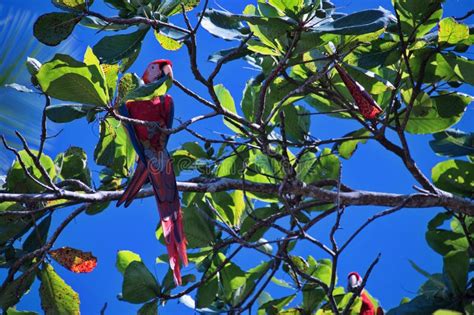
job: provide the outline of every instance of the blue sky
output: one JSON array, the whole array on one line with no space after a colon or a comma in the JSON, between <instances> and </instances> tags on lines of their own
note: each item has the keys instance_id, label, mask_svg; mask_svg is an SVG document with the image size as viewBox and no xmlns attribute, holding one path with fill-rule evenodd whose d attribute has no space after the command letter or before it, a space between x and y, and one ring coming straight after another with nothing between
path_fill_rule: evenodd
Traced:
<instances>
[{"instance_id":1,"label":"blue sky","mask_svg":"<svg viewBox=\"0 0 474 315\"><path fill-rule=\"evenodd\" d=\"M138 307L118 300L116 296L121 290L122 275L115 269L115 252L125 249L139 253L150 270L161 280L165 270L164 266L154 264L155 258L165 252L165 247L156 241L154 233L158 218L155 202L152 198L137 201L127 209L112 206L97 216L80 216L69 226L58 240L55 247L69 246L93 252L98 258L98 266L92 274L73 274L58 266L56 270L80 294L82 314L96 314L107 301L107 314L133 314ZM356 239L341 259L338 275L344 286L347 273L353 271L364 272L378 253L382 253L382 258L373 273L367 287L372 294L378 298L386 309L393 307L405 296L412 297L424 279L408 263L409 258L431 273L441 271L441 257L435 254L426 244L424 237L427 223L440 209L405 209L371 225ZM343 182L353 188L398 193L410 193L415 183L398 158L385 153L375 142L360 147L352 159L344 162ZM130 70L141 74L149 61L159 58L173 59L175 76L188 87L206 95L204 89L196 84L190 74L188 59L185 49L172 53L162 50L151 33L147 37L138 60ZM53 156L72 145L84 147L91 158L98 138L98 126L81 120L67 125L51 126L55 130L63 129L62 133L49 144L47 153ZM215 82L222 83L229 89L238 105L246 81L257 73L241 61L228 64ZM313 116L311 134L319 138L341 136L357 127L355 123L319 116ZM434 155L428 145L431 136L409 136L413 155L423 172L429 176L431 168L444 159ZM369 217L382 208L350 207L343 219L342 228L336 236L341 242ZM207 56L217 50L236 45L214 38L201 30L198 39L199 50L198 57L201 68L206 74L214 67L207 61ZM185 119L207 112L207 109L182 93L176 87L170 91L176 101L175 117ZM79 27L74 31L72 40L76 57L80 58L88 45L93 45L104 35ZM47 1L28 1L2 0L5 6L40 14L57 10ZM391 9L390 1L342 1L334 1L341 12L350 12L381 6ZM450 0L445 7L445 16L460 16L473 7L471 0ZM217 8L221 6L232 12L241 12L244 6L255 1L211 0L210 7ZM37 291L38 283L19 305L19 309L41 311ZM311 232L313 236L326 240L334 219L330 217L316 226ZM200 132L211 135L213 130L224 130L220 118L195 125ZM160 314L187 314L192 312L184 306L172 302L160 310ZM188 141L196 141L189 134L181 133L170 138L169 146L171 150ZM455 127L470 131L474 122L474 109L469 106L462 122ZM244 267L255 266L263 257L251 254L252 260L242 254L236 261ZM308 251L307 243L296 248L294 254L305 256L310 254L317 258L325 258L319 251ZM269 290L274 297L289 295L290 291L274 286ZM54 219L58 223L71 209L62 209L57 212ZM93 9L99 11L112 12L96 0ZM96 167L91 169L96 176L100 168ZM474 90L470 88L465 91L474 95ZM280 278L287 279L284 275L278 274Z\"/></svg>"}]
</instances>

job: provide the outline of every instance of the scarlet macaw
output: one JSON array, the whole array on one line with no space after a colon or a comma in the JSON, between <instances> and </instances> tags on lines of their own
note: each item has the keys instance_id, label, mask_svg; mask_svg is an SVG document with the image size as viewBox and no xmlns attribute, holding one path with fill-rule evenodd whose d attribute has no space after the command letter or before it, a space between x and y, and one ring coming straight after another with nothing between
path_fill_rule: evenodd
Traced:
<instances>
[{"instance_id":1,"label":"scarlet macaw","mask_svg":"<svg viewBox=\"0 0 474 315\"><path fill-rule=\"evenodd\" d=\"M160 216L165 241L169 257L170 266L172 270L175 283L181 286L180 260L184 265L188 264L186 249L186 240L183 228L183 217L171 158L166 148L169 135L161 132L156 128L135 124L126 124L127 131L138 156L138 162L133 176L123 194L117 203L117 207L125 202L125 208L130 204L143 185L149 180L152 184ZM135 101L129 101L119 107L119 113L123 116L140 120L158 122L162 128L171 128L174 115L174 106L172 96L164 95L149 100ZM142 77L145 84L149 84L161 79L165 76L173 77L172 64L169 60L155 60L148 65Z\"/></svg>"},{"instance_id":2,"label":"scarlet macaw","mask_svg":"<svg viewBox=\"0 0 474 315\"><path fill-rule=\"evenodd\" d=\"M373 120L383 111L367 91L344 70L344 68L337 63L335 63L335 68L339 74L345 85L349 91L358 107L359 111L365 119Z\"/></svg>"},{"instance_id":3,"label":"scarlet macaw","mask_svg":"<svg viewBox=\"0 0 474 315\"><path fill-rule=\"evenodd\" d=\"M384 313L382 308L378 307L376 311L374 304L367 293L364 288L360 293L360 297L362 301L362 304L359 315L383 315ZM351 272L348 276L348 291L355 292L362 284L363 280L361 276L356 272Z\"/></svg>"}]
</instances>

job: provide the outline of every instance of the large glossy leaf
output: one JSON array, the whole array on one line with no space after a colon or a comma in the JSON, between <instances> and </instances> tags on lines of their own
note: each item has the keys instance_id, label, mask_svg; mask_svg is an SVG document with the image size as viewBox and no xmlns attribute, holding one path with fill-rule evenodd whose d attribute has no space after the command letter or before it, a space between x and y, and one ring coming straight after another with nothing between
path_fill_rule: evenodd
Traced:
<instances>
[{"instance_id":1,"label":"large glossy leaf","mask_svg":"<svg viewBox=\"0 0 474 315\"><path fill-rule=\"evenodd\" d=\"M30 227L33 223L29 218L31 216L6 215L2 214L2 220L0 220L0 244L4 244L9 241L26 233ZM13 202L0 202L0 212L5 211L21 211L26 209L20 204Z\"/></svg>"},{"instance_id":2,"label":"large glossy leaf","mask_svg":"<svg viewBox=\"0 0 474 315\"><path fill-rule=\"evenodd\" d=\"M111 169L121 176L128 176L129 170L134 163L136 154L123 126L120 122L112 118L109 118L101 122L100 129L100 136L99 141L94 151L94 158L97 164L105 166Z\"/></svg>"},{"instance_id":3,"label":"large glossy leaf","mask_svg":"<svg viewBox=\"0 0 474 315\"><path fill-rule=\"evenodd\" d=\"M448 160L437 164L432 170L432 179L436 186L444 190L470 198L473 198L474 184L474 163L461 160Z\"/></svg>"},{"instance_id":4,"label":"large glossy leaf","mask_svg":"<svg viewBox=\"0 0 474 315\"><path fill-rule=\"evenodd\" d=\"M158 80L151 83L139 86L133 90L127 93L123 100L123 101L142 100L148 100L160 96L164 95L168 91L172 84L172 80L167 76L164 76Z\"/></svg>"},{"instance_id":5,"label":"large glossy leaf","mask_svg":"<svg viewBox=\"0 0 474 315\"><path fill-rule=\"evenodd\" d=\"M89 111L95 107L94 105L84 104L59 104L57 105L53 105L46 107L46 113L47 117L52 121L58 123L66 123L86 116Z\"/></svg>"},{"instance_id":6,"label":"large glossy leaf","mask_svg":"<svg viewBox=\"0 0 474 315\"><path fill-rule=\"evenodd\" d=\"M367 141L367 139L356 139L354 140L350 140L342 142L341 143L337 145L337 149L340 156L345 159L348 159L353 155L357 148L359 144L365 144ZM355 137L353 138L362 137L366 137L370 136L370 132L368 131L364 128L363 128L347 134L343 137Z\"/></svg>"},{"instance_id":7,"label":"large glossy leaf","mask_svg":"<svg viewBox=\"0 0 474 315\"><path fill-rule=\"evenodd\" d=\"M144 303L158 296L160 292L160 287L155 278L143 263L139 261L132 261L125 270L124 275L124 279L122 287L122 293L123 299L131 303Z\"/></svg>"},{"instance_id":8,"label":"large glossy leaf","mask_svg":"<svg viewBox=\"0 0 474 315\"><path fill-rule=\"evenodd\" d=\"M53 5L65 10L80 11L82 11L87 8L87 4L89 6L93 4L94 0L52 0Z\"/></svg>"},{"instance_id":9,"label":"large glossy leaf","mask_svg":"<svg viewBox=\"0 0 474 315\"><path fill-rule=\"evenodd\" d=\"M211 9L209 9L204 12L204 16L201 23L204 28L210 33L215 36L228 40L238 40L244 37L244 35L250 32L247 26L246 28L238 17L227 12Z\"/></svg>"},{"instance_id":10,"label":"large glossy leaf","mask_svg":"<svg viewBox=\"0 0 474 315\"><path fill-rule=\"evenodd\" d=\"M468 104L471 102L472 98L468 95L457 93L442 94L442 95L431 97L424 93L420 93L417 97L415 101L405 130L414 134L428 134L443 131L459 121L462 117ZM411 90L409 90L401 93L406 104L409 102L411 95ZM404 119L405 115L400 115L401 119Z\"/></svg>"},{"instance_id":11,"label":"large glossy leaf","mask_svg":"<svg viewBox=\"0 0 474 315\"><path fill-rule=\"evenodd\" d=\"M230 193L226 192L208 193L207 196L209 197L210 201L214 207L219 213L226 223L231 226L239 226L241 217L245 210L245 202L242 190L237 190Z\"/></svg>"},{"instance_id":12,"label":"large glossy leaf","mask_svg":"<svg viewBox=\"0 0 474 315\"><path fill-rule=\"evenodd\" d=\"M205 247L212 243L215 239L215 231L213 226L211 222L208 218L209 214L206 209L202 204L200 209L196 208L200 205L196 203L196 206L187 207L184 211L184 228L185 234L187 238L188 244L188 248L196 248Z\"/></svg>"},{"instance_id":13,"label":"large glossy leaf","mask_svg":"<svg viewBox=\"0 0 474 315\"><path fill-rule=\"evenodd\" d=\"M232 302L232 296L236 293L238 289L244 285L246 281L246 276L239 266L230 261L231 262L226 263L219 273L220 277L220 282L222 283L224 294L225 299ZM225 261L226 257L223 253L218 253L214 259L214 264L217 266L221 265Z\"/></svg>"},{"instance_id":14,"label":"large glossy leaf","mask_svg":"<svg viewBox=\"0 0 474 315\"><path fill-rule=\"evenodd\" d=\"M55 46L59 44L64 40L69 37L77 23L83 18L79 15L74 13L64 13L56 12L54 13L48 13L43 15L38 18L34 25L33 31L34 35L38 40L44 44L51 46Z\"/></svg>"},{"instance_id":15,"label":"large glossy leaf","mask_svg":"<svg viewBox=\"0 0 474 315\"><path fill-rule=\"evenodd\" d=\"M458 23L453 17L443 18L439 23L438 42L441 44L456 44L465 40L469 38L469 28L466 24Z\"/></svg>"},{"instance_id":16,"label":"large glossy leaf","mask_svg":"<svg viewBox=\"0 0 474 315\"><path fill-rule=\"evenodd\" d=\"M18 160L16 160L8 172L6 180L6 186L9 191L17 193L37 192L44 191L44 188L36 183L26 175ZM46 180L34 163L33 159L28 154L26 151L22 150L19 154L26 168L33 177L46 184ZM43 153L40 159L40 163L45 169L49 176L54 179L56 176L56 170L53 162L50 157ZM33 154L38 155L37 151L32 150Z\"/></svg>"},{"instance_id":17,"label":"large glossy leaf","mask_svg":"<svg viewBox=\"0 0 474 315\"><path fill-rule=\"evenodd\" d=\"M456 296L462 297L465 293L468 279L469 261L469 256L467 251L461 251L453 251L444 256L443 263L444 261L443 269L443 273L448 280L450 291Z\"/></svg>"},{"instance_id":18,"label":"large glossy leaf","mask_svg":"<svg viewBox=\"0 0 474 315\"><path fill-rule=\"evenodd\" d=\"M123 34L103 37L93 48L94 54L97 55L102 62L108 64L114 64L132 55L141 44L150 27L139 28L137 31L127 34Z\"/></svg>"},{"instance_id":19,"label":"large glossy leaf","mask_svg":"<svg viewBox=\"0 0 474 315\"><path fill-rule=\"evenodd\" d=\"M195 8L195 7L199 5L200 1L201 0L163 0L165 1L161 1L158 11L161 15L169 16L183 12L182 11L182 6L184 6L185 11L189 11Z\"/></svg>"},{"instance_id":20,"label":"large glossy leaf","mask_svg":"<svg viewBox=\"0 0 474 315\"><path fill-rule=\"evenodd\" d=\"M344 16L329 22L318 25L313 28L314 32L346 35L357 35L371 33L377 31L386 27L390 21L391 17L391 13L388 11L381 8L379 9L374 9L361 11Z\"/></svg>"},{"instance_id":21,"label":"large glossy leaf","mask_svg":"<svg viewBox=\"0 0 474 315\"><path fill-rule=\"evenodd\" d=\"M400 17L401 26L403 33L407 36L415 33L417 37L421 37L431 30L439 21L442 15L443 10L442 9L441 4L444 0L419 0L415 1L407 0L391 0Z\"/></svg>"},{"instance_id":22,"label":"large glossy leaf","mask_svg":"<svg viewBox=\"0 0 474 315\"><path fill-rule=\"evenodd\" d=\"M321 180L326 179L336 179L338 175L339 171L340 164L339 160L336 155L332 154L330 149L326 148L317 156L313 153L309 152L304 154L300 159L300 163L296 166L297 176L299 179L308 184Z\"/></svg>"},{"instance_id":23,"label":"large glossy leaf","mask_svg":"<svg viewBox=\"0 0 474 315\"><path fill-rule=\"evenodd\" d=\"M23 250L27 252L31 252L39 248L45 244L47 240L49 230L51 223L51 215L47 215L39 224L35 224L30 234L26 239L23 244ZM23 224L17 223L21 226Z\"/></svg>"},{"instance_id":24,"label":"large glossy leaf","mask_svg":"<svg viewBox=\"0 0 474 315\"><path fill-rule=\"evenodd\" d=\"M100 70L96 65L87 65L74 59L67 55L57 54L50 62L43 64L36 77L43 91L55 98L67 101L103 106L107 105L108 101L105 79Z\"/></svg>"},{"instance_id":25,"label":"large glossy leaf","mask_svg":"<svg viewBox=\"0 0 474 315\"><path fill-rule=\"evenodd\" d=\"M45 314L80 314L79 305L80 303L78 294L67 284L64 281L55 271L51 265L46 264L42 270L40 276L41 284L40 288L41 306Z\"/></svg>"},{"instance_id":26,"label":"large glossy leaf","mask_svg":"<svg viewBox=\"0 0 474 315\"><path fill-rule=\"evenodd\" d=\"M24 294L29 290L35 279L35 272L31 272L30 274L23 274L11 282L7 285L6 285L4 289L0 291L0 306L2 309L6 309L17 304Z\"/></svg>"},{"instance_id":27,"label":"large glossy leaf","mask_svg":"<svg viewBox=\"0 0 474 315\"><path fill-rule=\"evenodd\" d=\"M87 156L83 149L78 147L70 147L63 153L61 153L56 157L55 162L59 169L60 176L64 179L75 179L79 180L88 185L92 184L91 183L91 174L90 170L87 165Z\"/></svg>"},{"instance_id":28,"label":"large glossy leaf","mask_svg":"<svg viewBox=\"0 0 474 315\"><path fill-rule=\"evenodd\" d=\"M297 142L305 140L308 136L311 122L308 110L301 106L285 106L283 110L285 117L285 128L287 139Z\"/></svg>"},{"instance_id":29,"label":"large glossy leaf","mask_svg":"<svg viewBox=\"0 0 474 315\"><path fill-rule=\"evenodd\" d=\"M116 262L116 266L119 271L123 274L127 268L130 263L134 261L141 261L141 257L137 254L131 251L125 250L121 250L117 252Z\"/></svg>"},{"instance_id":30,"label":"large glossy leaf","mask_svg":"<svg viewBox=\"0 0 474 315\"><path fill-rule=\"evenodd\" d=\"M257 314L259 315L263 315L267 314L274 315L279 314L283 307L284 307L290 303L296 297L296 294L272 300L263 304L260 306Z\"/></svg>"},{"instance_id":31,"label":"large glossy leaf","mask_svg":"<svg viewBox=\"0 0 474 315\"><path fill-rule=\"evenodd\" d=\"M214 86L214 90L219 100L219 101L223 108L224 108L230 112L236 114L236 109L234 100L232 96L228 90L221 84ZM235 126L240 124L238 123L237 123L225 117L223 119L224 124L228 127L228 128L237 133L241 133L240 129Z\"/></svg>"},{"instance_id":32,"label":"large glossy leaf","mask_svg":"<svg viewBox=\"0 0 474 315\"><path fill-rule=\"evenodd\" d=\"M433 151L440 155L452 157L462 156L469 155L474 155L474 133L467 133L460 130L453 129L449 129L438 133L433 134L434 140L430 140L430 145Z\"/></svg>"},{"instance_id":33,"label":"large glossy leaf","mask_svg":"<svg viewBox=\"0 0 474 315\"><path fill-rule=\"evenodd\" d=\"M277 213L278 209L279 208L271 206L267 207L258 208L251 212L245 218L242 223L240 231L241 231L242 235L246 236L246 233L250 232L255 226L259 220L262 220L272 215ZM255 232L249 239L250 242L255 242L259 240L265 233L269 228L268 226L263 226L258 229Z\"/></svg>"}]
</instances>

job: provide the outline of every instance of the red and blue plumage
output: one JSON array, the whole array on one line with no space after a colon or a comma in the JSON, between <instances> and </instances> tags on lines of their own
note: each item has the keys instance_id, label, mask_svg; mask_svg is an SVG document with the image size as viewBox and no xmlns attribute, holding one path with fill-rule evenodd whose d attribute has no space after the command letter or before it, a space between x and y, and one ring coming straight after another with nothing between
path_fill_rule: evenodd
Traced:
<instances>
[{"instance_id":1,"label":"red and blue plumage","mask_svg":"<svg viewBox=\"0 0 474 315\"><path fill-rule=\"evenodd\" d=\"M138 162L134 173L125 191L117 203L117 207L124 202L126 207L130 204L143 185L149 181L154 191L169 257L170 266L173 272L174 279L177 284L181 284L180 262L187 266L188 261L186 251L186 240L183 227L183 219L172 161L166 148L169 135L161 132L156 128L137 124L126 124L127 131L138 156ZM164 95L149 100L129 101L119 108L119 113L123 116L140 120L156 122L163 128L171 128L174 115L174 106L172 96ZM172 77L171 62L167 60L157 60L149 64L143 76L144 83L150 83L161 78L164 74Z\"/></svg>"}]
</instances>

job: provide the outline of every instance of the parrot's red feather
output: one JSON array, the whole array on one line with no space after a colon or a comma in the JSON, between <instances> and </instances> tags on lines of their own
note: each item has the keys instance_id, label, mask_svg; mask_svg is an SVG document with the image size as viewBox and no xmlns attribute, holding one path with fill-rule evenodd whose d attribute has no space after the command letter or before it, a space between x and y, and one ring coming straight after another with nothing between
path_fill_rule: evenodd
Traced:
<instances>
[{"instance_id":1,"label":"parrot's red feather","mask_svg":"<svg viewBox=\"0 0 474 315\"><path fill-rule=\"evenodd\" d=\"M180 270L180 262L187 266L188 262L186 250L186 240L183 225L183 219L172 161L166 149L168 135L156 129L141 125L134 125L134 131L137 139L143 149L142 155L146 160L146 165L140 161L129 187L119 201L126 200L126 205L131 202L142 185L149 179L153 187L158 208L170 264L175 282L180 286L182 282ZM164 128L170 128L173 117L173 102L171 96L167 95L148 100L127 102L126 106L131 118L157 122Z\"/></svg>"},{"instance_id":2,"label":"parrot's red feather","mask_svg":"<svg viewBox=\"0 0 474 315\"><path fill-rule=\"evenodd\" d=\"M361 309L359 314L362 315L376 315L379 313L376 313L375 307L365 291L363 291L360 296L362 301L362 304Z\"/></svg>"},{"instance_id":3,"label":"parrot's red feather","mask_svg":"<svg viewBox=\"0 0 474 315\"><path fill-rule=\"evenodd\" d=\"M340 76L353 98L355 102L358 107L361 114L367 119L373 120L383 111L367 91L346 72L341 66L336 63L335 67Z\"/></svg>"},{"instance_id":4,"label":"parrot's red feather","mask_svg":"<svg viewBox=\"0 0 474 315\"><path fill-rule=\"evenodd\" d=\"M136 168L131 180L126 189L118 201L116 206L119 206L125 202L125 207L128 207L135 197L141 188L148 179L148 173L145 164L139 160Z\"/></svg>"}]
</instances>

